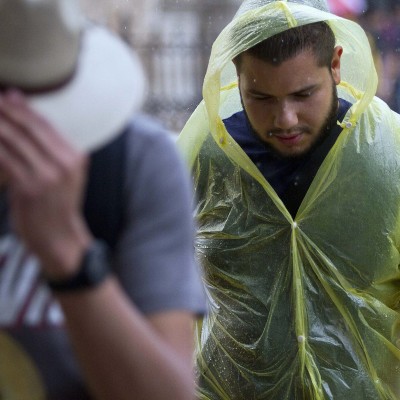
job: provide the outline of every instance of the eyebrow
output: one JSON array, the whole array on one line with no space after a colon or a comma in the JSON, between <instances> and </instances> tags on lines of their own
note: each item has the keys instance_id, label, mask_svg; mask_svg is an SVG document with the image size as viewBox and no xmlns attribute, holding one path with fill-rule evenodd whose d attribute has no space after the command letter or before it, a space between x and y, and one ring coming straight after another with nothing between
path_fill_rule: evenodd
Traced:
<instances>
[{"instance_id":1,"label":"eyebrow","mask_svg":"<svg viewBox=\"0 0 400 400\"><path fill-rule=\"evenodd\" d=\"M288 94L290 97L290 95L294 95L305 92L310 91L312 91L315 87L319 86L316 84L311 84L311 85L301 88L298 90L294 92ZM249 89L248 92L255 95L276 97L266 92L263 92L256 89Z\"/></svg>"}]
</instances>

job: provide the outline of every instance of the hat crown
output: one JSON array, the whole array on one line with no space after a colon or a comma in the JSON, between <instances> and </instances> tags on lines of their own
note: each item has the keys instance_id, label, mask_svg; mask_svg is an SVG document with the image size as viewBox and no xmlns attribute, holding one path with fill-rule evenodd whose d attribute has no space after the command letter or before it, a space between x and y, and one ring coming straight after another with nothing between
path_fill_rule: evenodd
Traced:
<instances>
[{"instance_id":1,"label":"hat crown","mask_svg":"<svg viewBox=\"0 0 400 400\"><path fill-rule=\"evenodd\" d=\"M83 24L83 17L81 13L78 0L0 0L0 85L5 86L12 86L27 90L41 90L59 84L73 74L77 63L80 44L80 35Z\"/></svg>"}]
</instances>

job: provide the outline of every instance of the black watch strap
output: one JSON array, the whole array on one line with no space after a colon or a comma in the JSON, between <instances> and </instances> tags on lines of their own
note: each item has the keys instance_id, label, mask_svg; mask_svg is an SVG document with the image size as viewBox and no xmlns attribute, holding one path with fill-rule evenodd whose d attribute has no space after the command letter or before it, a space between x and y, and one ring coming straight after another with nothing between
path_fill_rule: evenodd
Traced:
<instances>
[{"instance_id":1,"label":"black watch strap","mask_svg":"<svg viewBox=\"0 0 400 400\"><path fill-rule=\"evenodd\" d=\"M109 256L109 250L107 246L103 241L95 240L85 253L80 266L75 274L63 280L54 280L46 279L49 287L56 292L70 292L93 288L99 285L107 276L111 274L111 270Z\"/></svg>"}]
</instances>

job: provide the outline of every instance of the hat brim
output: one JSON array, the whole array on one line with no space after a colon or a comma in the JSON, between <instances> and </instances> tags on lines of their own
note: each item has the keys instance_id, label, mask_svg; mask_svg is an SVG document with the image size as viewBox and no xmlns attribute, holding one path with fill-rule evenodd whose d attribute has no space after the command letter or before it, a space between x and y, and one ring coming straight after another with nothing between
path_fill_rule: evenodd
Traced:
<instances>
[{"instance_id":1,"label":"hat brim","mask_svg":"<svg viewBox=\"0 0 400 400\"><path fill-rule=\"evenodd\" d=\"M120 133L134 113L140 109L144 99L146 81L142 66L136 54L118 37L104 28L94 25L89 25L83 34L81 51L77 68L73 77L67 84L56 90L49 92L29 95L29 101L33 108L44 115L53 126L75 146L80 149L87 151L96 149Z\"/></svg>"}]
</instances>

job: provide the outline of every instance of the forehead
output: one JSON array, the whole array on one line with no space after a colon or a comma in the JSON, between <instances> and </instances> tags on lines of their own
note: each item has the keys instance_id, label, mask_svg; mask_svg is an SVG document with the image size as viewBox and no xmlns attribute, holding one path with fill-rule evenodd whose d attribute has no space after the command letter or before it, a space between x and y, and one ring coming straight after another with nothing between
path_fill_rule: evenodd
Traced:
<instances>
[{"instance_id":1,"label":"forehead","mask_svg":"<svg viewBox=\"0 0 400 400\"><path fill-rule=\"evenodd\" d=\"M305 87L322 83L325 79L329 79L329 68L318 66L317 60L314 54L310 51L304 51L278 65L274 65L251 55L247 53L243 53L241 57L240 67L238 69L238 74L240 78L241 86L245 85L245 89L255 89L272 94L276 92L287 92L289 93L298 91Z\"/></svg>"}]
</instances>

